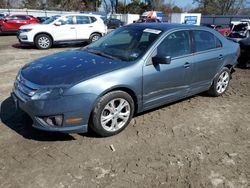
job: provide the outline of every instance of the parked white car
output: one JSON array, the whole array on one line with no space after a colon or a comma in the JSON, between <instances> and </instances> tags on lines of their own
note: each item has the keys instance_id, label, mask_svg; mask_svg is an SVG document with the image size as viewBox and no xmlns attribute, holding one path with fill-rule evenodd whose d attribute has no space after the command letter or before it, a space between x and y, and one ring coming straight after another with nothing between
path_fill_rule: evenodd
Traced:
<instances>
[{"instance_id":1,"label":"parked white car","mask_svg":"<svg viewBox=\"0 0 250 188\"><path fill-rule=\"evenodd\" d=\"M64 43L81 42L86 41L90 42L94 42L107 33L107 27L99 15L87 14L67 14L69 15L57 16L53 16L49 19L40 24L33 24L21 26L17 34L18 40L19 38L20 43L25 43L34 44L37 48L42 49L46 49L50 48L53 44Z\"/></svg>"},{"instance_id":2,"label":"parked white car","mask_svg":"<svg viewBox=\"0 0 250 188\"><path fill-rule=\"evenodd\" d=\"M250 37L250 19L243 19L239 21L232 21L231 24L231 32L229 36L229 37L234 38L246 38Z\"/></svg>"}]
</instances>

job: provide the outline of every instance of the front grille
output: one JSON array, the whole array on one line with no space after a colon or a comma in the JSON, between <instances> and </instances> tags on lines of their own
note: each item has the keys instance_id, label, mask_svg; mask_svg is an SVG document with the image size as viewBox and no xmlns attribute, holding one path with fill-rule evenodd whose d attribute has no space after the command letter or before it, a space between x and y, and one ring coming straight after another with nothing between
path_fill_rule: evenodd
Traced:
<instances>
[{"instance_id":1,"label":"front grille","mask_svg":"<svg viewBox=\"0 0 250 188\"><path fill-rule=\"evenodd\" d=\"M18 97L23 101L24 101L24 102L28 100L36 93L37 89L34 85L35 84L33 84L25 79L19 74L17 77L17 78L14 84L14 92L17 96Z\"/></svg>"}]
</instances>

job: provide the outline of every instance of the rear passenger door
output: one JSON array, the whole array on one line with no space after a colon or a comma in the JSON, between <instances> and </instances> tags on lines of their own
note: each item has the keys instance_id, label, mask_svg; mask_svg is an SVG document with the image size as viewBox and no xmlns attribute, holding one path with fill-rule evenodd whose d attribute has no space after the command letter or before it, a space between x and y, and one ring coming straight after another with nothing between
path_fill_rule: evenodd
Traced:
<instances>
[{"instance_id":1,"label":"rear passenger door","mask_svg":"<svg viewBox=\"0 0 250 188\"><path fill-rule=\"evenodd\" d=\"M25 25L23 24L27 24L27 21L26 16L11 16L7 17L7 21L6 19L4 26L5 25L6 30L18 30L20 26Z\"/></svg>"},{"instance_id":2,"label":"rear passenger door","mask_svg":"<svg viewBox=\"0 0 250 188\"><path fill-rule=\"evenodd\" d=\"M76 26L77 40L88 39L89 39L89 38L92 33L94 26L92 23L92 22L96 21L96 18L92 17L91 18L88 16L76 16Z\"/></svg>"},{"instance_id":3,"label":"rear passenger door","mask_svg":"<svg viewBox=\"0 0 250 188\"><path fill-rule=\"evenodd\" d=\"M15 16L17 17L16 26L17 24L17 28L18 30L20 26L24 25L29 24L30 18L26 16Z\"/></svg>"},{"instance_id":4,"label":"rear passenger door","mask_svg":"<svg viewBox=\"0 0 250 188\"><path fill-rule=\"evenodd\" d=\"M222 65L223 61L223 55L222 44L220 40L212 33L208 31L202 30L193 30L192 32L194 48L194 53L193 60L192 60L194 75L193 73L191 89L194 93L205 90L210 86L213 79L216 74Z\"/></svg>"}]
</instances>

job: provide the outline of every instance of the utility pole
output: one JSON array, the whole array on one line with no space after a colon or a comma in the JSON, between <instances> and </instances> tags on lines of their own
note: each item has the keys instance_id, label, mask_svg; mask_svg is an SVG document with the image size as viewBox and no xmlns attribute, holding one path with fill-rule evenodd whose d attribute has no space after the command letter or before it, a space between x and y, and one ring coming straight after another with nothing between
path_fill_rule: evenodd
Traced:
<instances>
[{"instance_id":1,"label":"utility pole","mask_svg":"<svg viewBox=\"0 0 250 188\"><path fill-rule=\"evenodd\" d=\"M46 13L47 5L47 0L42 0L42 6L45 12L45 16L47 17L47 11Z\"/></svg>"},{"instance_id":2,"label":"utility pole","mask_svg":"<svg viewBox=\"0 0 250 188\"><path fill-rule=\"evenodd\" d=\"M124 0L124 15L126 12L126 7L127 3L126 0Z\"/></svg>"}]
</instances>

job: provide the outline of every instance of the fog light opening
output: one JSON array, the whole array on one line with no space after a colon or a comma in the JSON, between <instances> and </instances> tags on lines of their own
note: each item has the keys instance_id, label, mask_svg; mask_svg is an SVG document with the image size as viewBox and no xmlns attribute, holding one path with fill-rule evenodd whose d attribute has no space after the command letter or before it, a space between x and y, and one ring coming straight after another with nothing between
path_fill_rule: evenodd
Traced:
<instances>
[{"instance_id":1,"label":"fog light opening","mask_svg":"<svg viewBox=\"0 0 250 188\"><path fill-rule=\"evenodd\" d=\"M63 120L63 116L61 115L55 115L57 116L53 116L43 117L44 122L50 126L62 126Z\"/></svg>"}]
</instances>

